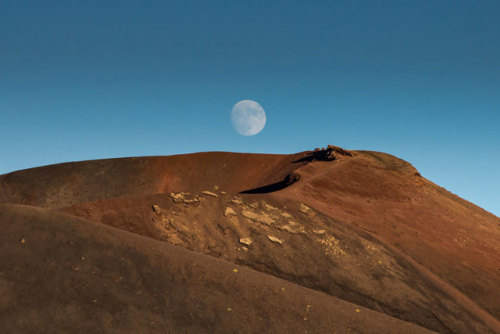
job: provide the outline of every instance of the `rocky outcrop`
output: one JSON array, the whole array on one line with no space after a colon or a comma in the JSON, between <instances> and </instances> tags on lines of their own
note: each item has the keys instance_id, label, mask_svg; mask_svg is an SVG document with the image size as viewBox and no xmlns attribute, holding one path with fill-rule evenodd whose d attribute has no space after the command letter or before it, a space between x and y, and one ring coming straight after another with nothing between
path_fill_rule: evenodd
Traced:
<instances>
[{"instance_id":1,"label":"rocky outcrop","mask_svg":"<svg viewBox=\"0 0 500 334\"><path fill-rule=\"evenodd\" d=\"M331 161L340 159L340 158L348 156L348 157L352 157L353 153L340 147L332 145L329 145L325 148L315 148L312 155L312 161Z\"/></svg>"},{"instance_id":2,"label":"rocky outcrop","mask_svg":"<svg viewBox=\"0 0 500 334\"><path fill-rule=\"evenodd\" d=\"M201 201L198 195L193 195L185 192L181 192L179 193L170 193L169 196L173 201L173 202L177 204L181 204L182 203L187 205L192 204L197 204Z\"/></svg>"}]
</instances>

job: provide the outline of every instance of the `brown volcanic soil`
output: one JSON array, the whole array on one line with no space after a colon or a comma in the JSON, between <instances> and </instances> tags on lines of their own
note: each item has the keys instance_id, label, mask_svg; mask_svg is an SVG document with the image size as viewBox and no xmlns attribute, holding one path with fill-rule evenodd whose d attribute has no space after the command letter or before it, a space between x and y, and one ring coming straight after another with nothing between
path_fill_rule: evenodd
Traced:
<instances>
[{"instance_id":1,"label":"brown volcanic soil","mask_svg":"<svg viewBox=\"0 0 500 334\"><path fill-rule=\"evenodd\" d=\"M427 330L356 305L244 267L92 222L44 209L15 205L0 205L0 228L7 233L0 234L2 271L0 277L0 320L3 332L13 333L28 332L49 333L89 332L136 333L159 332L163 333L200 332L252 333L259 332L286 333L299 332L303 333L348 332L429 333Z\"/></svg>"},{"instance_id":2,"label":"brown volcanic soil","mask_svg":"<svg viewBox=\"0 0 500 334\"><path fill-rule=\"evenodd\" d=\"M210 189L216 184L222 189L233 193L280 181L291 171L306 164L306 162L293 162L304 157L306 153L291 155L246 154L215 152L159 157L146 157L98 160L60 164L25 170L0 176L0 202L25 204L48 208L58 208L80 203L109 198L187 191L194 192Z\"/></svg>"},{"instance_id":3,"label":"brown volcanic soil","mask_svg":"<svg viewBox=\"0 0 500 334\"><path fill-rule=\"evenodd\" d=\"M81 240L80 252L96 252L105 248L100 275L83 279L98 293L96 282L114 276L133 276L136 283L139 270L144 290L150 284L155 293L166 290L169 297L144 299L125 290L112 289L100 298L105 303L101 316L89 326L132 331L136 325L156 331L197 331L203 327L208 332L258 332L273 326L272 332L346 332L348 327L359 332L407 332L419 329L408 322L439 332L474 333L499 332L500 298L500 219L444 190L419 175L411 165L390 155L374 152L355 151L351 157L337 151L335 161L323 161L321 152L305 152L293 155L240 154L215 152L175 156L102 160L55 165L16 172L0 176L0 202L37 206L41 208L7 205L0 208L0 222L8 232L1 253L12 253L0 265L2 287L0 293L12 299L26 299L22 309L1 308L0 317L15 328L24 315L40 319L53 319L62 324L88 323L94 309L66 317L61 315L90 307L80 299L87 291L71 287L83 272L77 269L71 277L51 272L46 265L47 258L69 256L68 249L54 246L55 239L35 237L36 242L18 243L28 232L52 235ZM307 300L326 299L323 313L313 321L289 304ZM282 281L299 292L291 300L269 288ZM108 265L132 252L143 259L132 266ZM230 321L222 311L224 301L245 311ZM246 276L237 284L232 281L233 276L219 274L223 267L237 269ZM353 305L361 311L356 316L367 314L365 308L375 310L355 324L350 315ZM151 260L148 250L159 246L153 253L165 257L165 267ZM47 295L46 279L61 287ZM35 309L41 301L52 304L43 314ZM40 284L41 288L35 289L18 277L28 277L31 270L30 282ZM81 296L69 304L63 300L68 296ZM179 305L175 313L163 314L173 305ZM123 307L117 311L111 306L117 299ZM241 238L251 238L250 246L239 243ZM206 190L217 193L217 197L201 194ZM148 276L162 277L163 285ZM174 273L172 256L178 264ZM236 298L234 290L245 296ZM128 314L120 319L119 311ZM157 325L145 326L150 321Z\"/></svg>"}]
</instances>

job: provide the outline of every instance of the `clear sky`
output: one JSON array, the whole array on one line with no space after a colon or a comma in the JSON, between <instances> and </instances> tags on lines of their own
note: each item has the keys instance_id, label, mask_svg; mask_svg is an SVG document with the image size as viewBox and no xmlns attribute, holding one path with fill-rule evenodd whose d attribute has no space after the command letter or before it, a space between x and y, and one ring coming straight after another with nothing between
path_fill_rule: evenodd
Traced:
<instances>
[{"instance_id":1,"label":"clear sky","mask_svg":"<svg viewBox=\"0 0 500 334\"><path fill-rule=\"evenodd\" d=\"M58 162L128 156L163 155L212 150L247 152L290 153L332 144L351 149L375 150L390 153L409 161L426 177L453 192L500 216L500 0L364 1L274 1L206 0L159 1L1 0L0 5L0 173ZM267 125L259 135L248 137L238 135L230 125L231 107L241 99L251 99L260 103L267 112Z\"/></svg>"}]
</instances>

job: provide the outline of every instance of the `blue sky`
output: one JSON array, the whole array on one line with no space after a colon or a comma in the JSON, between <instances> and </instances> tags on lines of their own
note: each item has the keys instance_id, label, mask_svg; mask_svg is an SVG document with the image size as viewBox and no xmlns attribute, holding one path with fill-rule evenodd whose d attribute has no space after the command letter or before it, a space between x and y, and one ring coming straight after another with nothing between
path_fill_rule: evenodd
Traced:
<instances>
[{"instance_id":1,"label":"blue sky","mask_svg":"<svg viewBox=\"0 0 500 334\"><path fill-rule=\"evenodd\" d=\"M126 156L161 155L212 150L247 152L290 153L332 144L351 149L377 150L393 154L410 162L432 181L500 216L500 1L354 1L241 1L237 0L219 1L79 1L73 0L47 1L1 0L0 8L0 173L58 162ZM241 99L257 100L267 112L267 125L260 134L250 137L240 136L232 129L229 116L232 106Z\"/></svg>"}]
</instances>

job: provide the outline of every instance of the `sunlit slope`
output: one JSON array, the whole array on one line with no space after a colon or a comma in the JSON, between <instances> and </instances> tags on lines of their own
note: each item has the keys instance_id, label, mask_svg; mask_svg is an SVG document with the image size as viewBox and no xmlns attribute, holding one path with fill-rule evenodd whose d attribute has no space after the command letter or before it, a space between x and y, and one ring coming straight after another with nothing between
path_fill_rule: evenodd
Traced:
<instances>
[{"instance_id":1,"label":"sunlit slope","mask_svg":"<svg viewBox=\"0 0 500 334\"><path fill-rule=\"evenodd\" d=\"M148 157L100 160L56 165L20 171L0 176L0 202L25 204L54 209L119 229L231 263L239 264L270 275L439 332L470 333L498 332L500 269L500 219L425 179L408 163L390 155L376 152L351 151L330 147L325 150L286 155L245 154L214 152L162 157Z\"/></svg>"}]
</instances>

